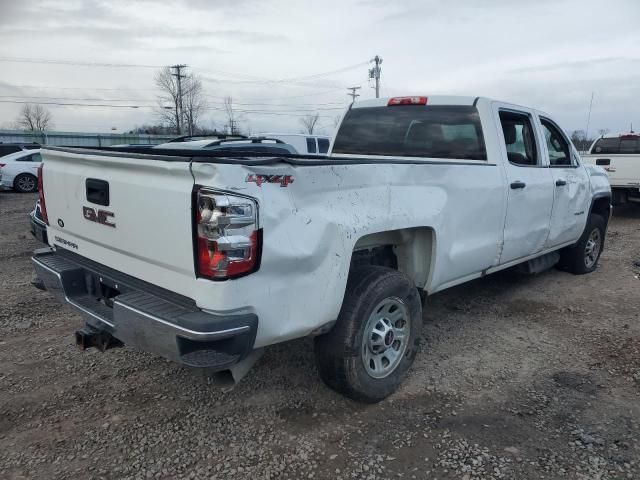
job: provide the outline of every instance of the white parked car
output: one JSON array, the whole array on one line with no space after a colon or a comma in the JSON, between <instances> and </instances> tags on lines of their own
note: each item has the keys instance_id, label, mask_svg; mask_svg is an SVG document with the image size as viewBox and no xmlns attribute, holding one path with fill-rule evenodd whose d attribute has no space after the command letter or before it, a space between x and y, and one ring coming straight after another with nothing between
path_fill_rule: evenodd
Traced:
<instances>
[{"instance_id":1,"label":"white parked car","mask_svg":"<svg viewBox=\"0 0 640 480\"><path fill-rule=\"evenodd\" d=\"M0 185L23 193L30 192L36 192L38 187L38 169L42 163L41 149L22 150L21 151L0 157Z\"/></svg>"},{"instance_id":2,"label":"white parked car","mask_svg":"<svg viewBox=\"0 0 640 480\"><path fill-rule=\"evenodd\" d=\"M47 290L85 317L86 325L75 334L78 345L105 349L117 342L160 355L185 365L243 375L266 346L313 335L319 375L331 387L357 400L377 402L395 391L415 358L420 343L423 309L421 297L515 265L532 274L556 265L577 275L592 272L597 267L609 220L611 192L605 171L599 167L583 164L567 135L549 115L530 108L477 97L417 97L365 100L352 105L342 120L329 155L320 159L298 154L267 157L230 152L216 158L211 152L188 149L171 151L171 155L120 151L114 152L54 147L45 149L40 200L50 250L37 250L32 261Z\"/></svg>"},{"instance_id":3,"label":"white parked car","mask_svg":"<svg viewBox=\"0 0 640 480\"><path fill-rule=\"evenodd\" d=\"M600 166L607 172L613 193L612 202L615 205L631 202L640 203L640 134L633 132L618 134L607 134L595 140L587 154L582 156L585 162Z\"/></svg>"}]
</instances>

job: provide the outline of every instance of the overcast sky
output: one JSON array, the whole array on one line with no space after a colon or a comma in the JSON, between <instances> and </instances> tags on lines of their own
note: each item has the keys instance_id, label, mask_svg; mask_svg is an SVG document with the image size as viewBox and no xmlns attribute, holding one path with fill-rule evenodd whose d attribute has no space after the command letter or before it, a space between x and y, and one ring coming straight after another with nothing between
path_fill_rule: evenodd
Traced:
<instances>
[{"instance_id":1,"label":"overcast sky","mask_svg":"<svg viewBox=\"0 0 640 480\"><path fill-rule=\"evenodd\" d=\"M377 53L383 58L382 95L433 94L482 95L538 108L553 114L566 130L585 129L591 92L595 92L590 131L607 128L614 132L627 131L632 121L640 130L640 0L539 0L534 2L505 0L351 0L304 1L300 0L195 0L149 1L0 0L0 126L8 126L16 117L21 106L10 101L138 105L142 108L49 106L58 131L125 131L137 125L155 123L153 106L157 95L152 78L158 66L182 63L202 77L210 105L205 124L223 129L225 122L220 110L222 98L230 94L243 112L240 123L254 131L300 131L300 116L316 111L321 114L321 127L330 134L334 118L348 102L346 86L362 86L360 99L375 96L367 80L368 61ZM132 64L138 67L81 65L85 63ZM78 64L44 63L40 60L73 62Z\"/></svg>"}]
</instances>

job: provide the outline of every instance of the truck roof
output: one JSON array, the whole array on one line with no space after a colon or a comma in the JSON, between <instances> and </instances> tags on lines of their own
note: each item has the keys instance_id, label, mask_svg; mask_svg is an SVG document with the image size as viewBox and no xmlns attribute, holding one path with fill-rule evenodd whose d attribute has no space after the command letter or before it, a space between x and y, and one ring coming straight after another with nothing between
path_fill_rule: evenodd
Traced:
<instances>
[{"instance_id":1,"label":"truck roof","mask_svg":"<svg viewBox=\"0 0 640 480\"><path fill-rule=\"evenodd\" d=\"M417 97L427 97L427 105L453 105L470 106L474 104L479 97L466 96L430 95L423 95ZM394 98L415 97L417 96L411 96L389 97L358 101L353 103L351 108L362 108L387 106L390 99Z\"/></svg>"},{"instance_id":2,"label":"truck roof","mask_svg":"<svg viewBox=\"0 0 640 480\"><path fill-rule=\"evenodd\" d=\"M633 131L629 131L631 132L615 133L610 133L602 135L597 138L610 138L629 137L640 137L640 133L635 132Z\"/></svg>"}]
</instances>

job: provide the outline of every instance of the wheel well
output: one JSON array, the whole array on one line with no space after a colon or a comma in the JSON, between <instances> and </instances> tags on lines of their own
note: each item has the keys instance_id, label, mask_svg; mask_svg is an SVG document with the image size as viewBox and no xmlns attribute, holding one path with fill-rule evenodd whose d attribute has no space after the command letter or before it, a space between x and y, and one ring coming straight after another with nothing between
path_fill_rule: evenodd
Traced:
<instances>
[{"instance_id":1,"label":"wheel well","mask_svg":"<svg viewBox=\"0 0 640 480\"><path fill-rule=\"evenodd\" d=\"M600 197L594 200L591 207L591 213L599 215L603 217L606 223L608 222L610 213L611 205L611 198L608 196L604 197Z\"/></svg>"},{"instance_id":2,"label":"wheel well","mask_svg":"<svg viewBox=\"0 0 640 480\"><path fill-rule=\"evenodd\" d=\"M389 231L379 232L363 236L357 241L352 254L351 266L367 264L384 266L398 270L408 275L418 287L423 287L427 284L431 271L431 267L435 245L435 233L431 227L414 227Z\"/></svg>"},{"instance_id":3,"label":"wheel well","mask_svg":"<svg viewBox=\"0 0 640 480\"><path fill-rule=\"evenodd\" d=\"M14 177L13 184L15 187L17 179L22 176L28 176L34 178L37 182L37 176L27 172L22 172Z\"/></svg>"}]
</instances>

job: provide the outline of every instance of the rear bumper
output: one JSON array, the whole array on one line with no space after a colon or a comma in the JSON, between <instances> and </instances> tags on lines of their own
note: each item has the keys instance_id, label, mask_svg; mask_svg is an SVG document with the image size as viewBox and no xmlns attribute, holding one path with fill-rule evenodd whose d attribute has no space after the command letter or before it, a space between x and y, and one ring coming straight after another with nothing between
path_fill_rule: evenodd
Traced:
<instances>
[{"instance_id":1,"label":"rear bumper","mask_svg":"<svg viewBox=\"0 0 640 480\"><path fill-rule=\"evenodd\" d=\"M242 360L252 351L257 330L258 318L254 313L237 313L213 314L200 311L192 300L165 290L66 251L47 248L35 251L32 260L36 271L48 291L60 301L68 304L85 318L89 325L107 332L125 344L141 350L156 354L185 365L219 370L223 370Z\"/></svg>"},{"instance_id":2,"label":"rear bumper","mask_svg":"<svg viewBox=\"0 0 640 480\"><path fill-rule=\"evenodd\" d=\"M46 224L39 219L38 220L35 210L30 214L30 230L33 236L41 242L48 245L48 240L47 235Z\"/></svg>"}]
</instances>

